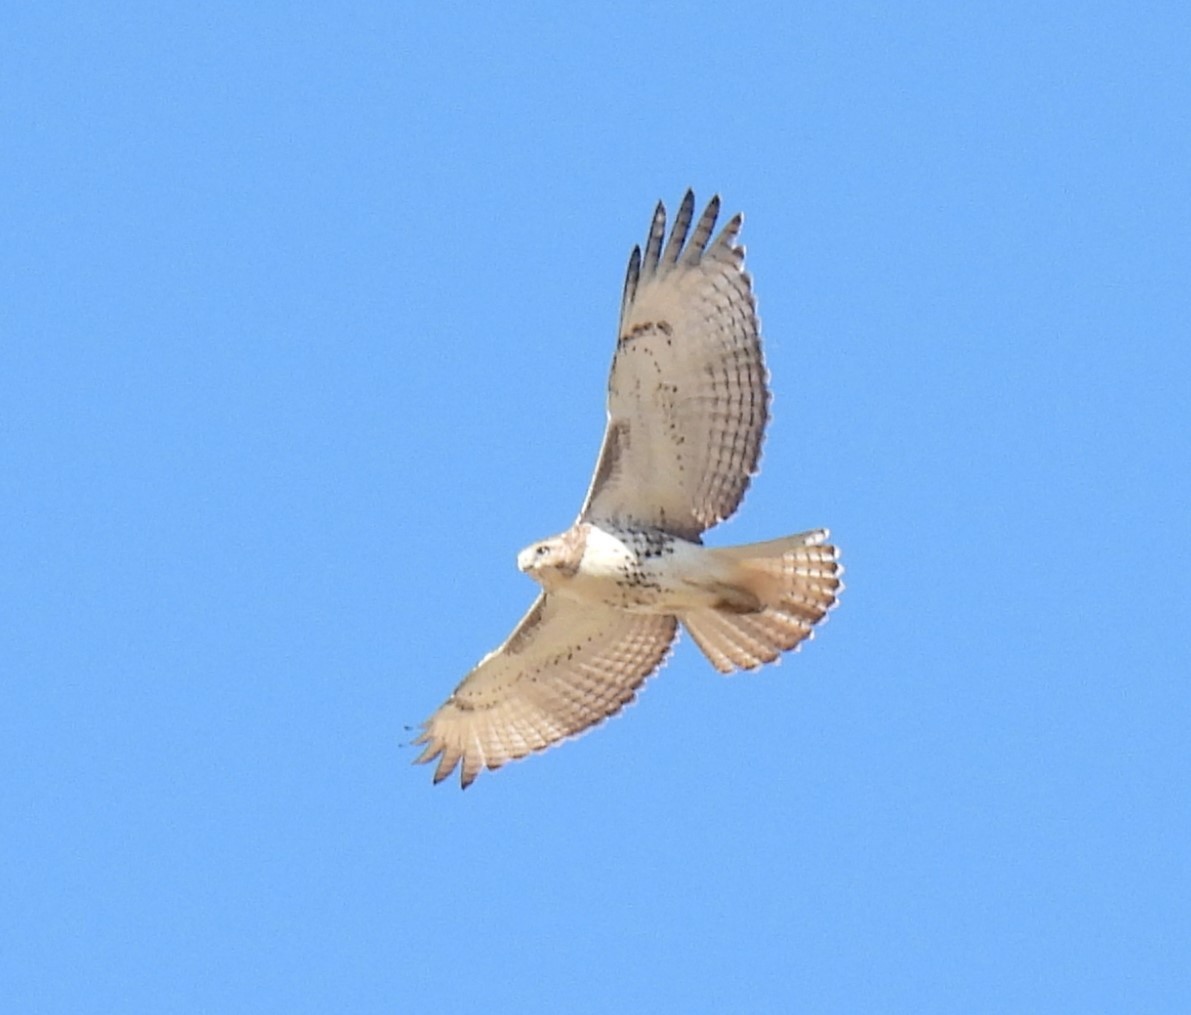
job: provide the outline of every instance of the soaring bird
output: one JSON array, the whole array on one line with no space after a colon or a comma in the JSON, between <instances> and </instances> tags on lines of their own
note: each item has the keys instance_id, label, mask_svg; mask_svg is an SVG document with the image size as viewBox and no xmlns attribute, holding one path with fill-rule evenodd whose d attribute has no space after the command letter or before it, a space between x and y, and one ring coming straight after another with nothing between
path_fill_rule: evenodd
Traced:
<instances>
[{"instance_id":1,"label":"soaring bird","mask_svg":"<svg viewBox=\"0 0 1191 1015\"><path fill-rule=\"evenodd\" d=\"M523 549L517 566L542 586L537 599L506 641L482 659L424 725L414 743L426 745L416 763L436 761L436 784L459 766L465 789L484 768L493 769L586 730L621 710L665 660L681 625L720 673L757 667L800 645L835 604L842 587L839 556L825 528L745 546L705 547L701 534L736 511L758 466L770 398L754 295L738 237L744 217L736 215L712 238L721 202L715 196L695 223L694 194L687 191L667 238L667 211L658 202L643 251L634 247L629 260L608 390L606 430L594 475L578 518L568 530Z\"/></svg>"}]
</instances>

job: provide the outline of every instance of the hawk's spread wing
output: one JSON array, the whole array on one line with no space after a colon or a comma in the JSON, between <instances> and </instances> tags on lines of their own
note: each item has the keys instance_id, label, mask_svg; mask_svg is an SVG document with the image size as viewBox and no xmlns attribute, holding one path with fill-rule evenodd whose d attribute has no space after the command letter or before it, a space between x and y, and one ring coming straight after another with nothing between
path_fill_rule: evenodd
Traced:
<instances>
[{"instance_id":1,"label":"hawk's spread wing","mask_svg":"<svg viewBox=\"0 0 1191 1015\"><path fill-rule=\"evenodd\" d=\"M666 241L666 213L660 202L655 212L644 254L636 247L630 258L623 297L618 343L609 380L607 428L595 474L579 519L636 523L692 538L735 512L758 464L769 399L751 281L743 266L744 250L735 244L743 218L738 214L711 240L720 202L714 197L687 238L694 211L694 196L688 190Z\"/></svg>"},{"instance_id":2,"label":"hawk's spread wing","mask_svg":"<svg viewBox=\"0 0 1191 1015\"><path fill-rule=\"evenodd\" d=\"M427 722L415 743L428 745L416 762L428 762L439 757L433 781L440 782L462 761L461 783L466 788L484 767L493 769L578 733L612 715L634 698L636 690L662 663L674 639L677 621L672 617L637 614L542 594L506 642L478 664Z\"/></svg>"}]
</instances>

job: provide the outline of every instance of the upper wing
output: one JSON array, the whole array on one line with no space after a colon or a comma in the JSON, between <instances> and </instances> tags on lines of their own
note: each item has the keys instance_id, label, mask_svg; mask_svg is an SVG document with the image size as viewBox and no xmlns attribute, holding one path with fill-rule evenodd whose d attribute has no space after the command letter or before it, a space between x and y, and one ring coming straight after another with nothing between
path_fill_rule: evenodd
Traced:
<instances>
[{"instance_id":1,"label":"upper wing","mask_svg":"<svg viewBox=\"0 0 1191 1015\"><path fill-rule=\"evenodd\" d=\"M462 760L461 784L465 789L485 766L491 770L578 733L612 715L634 698L637 687L661 665L674 639L677 622L673 617L634 614L593 604L581 604L542 593L503 646L486 656L463 680L448 699L423 725L423 732L413 743L428 745L415 763L425 763L439 757L434 777L436 783L447 777Z\"/></svg>"},{"instance_id":2,"label":"upper wing","mask_svg":"<svg viewBox=\"0 0 1191 1015\"><path fill-rule=\"evenodd\" d=\"M751 281L743 266L744 252L736 243L743 217L734 216L708 246L719 210L718 196L710 202L687 241L695 197L687 191L664 249L666 218L663 204L657 205L644 254L634 248L626 276L617 347L609 381L607 429L594 477L579 518L583 520L640 523L692 538L734 513L757 467L770 402Z\"/></svg>"}]
</instances>

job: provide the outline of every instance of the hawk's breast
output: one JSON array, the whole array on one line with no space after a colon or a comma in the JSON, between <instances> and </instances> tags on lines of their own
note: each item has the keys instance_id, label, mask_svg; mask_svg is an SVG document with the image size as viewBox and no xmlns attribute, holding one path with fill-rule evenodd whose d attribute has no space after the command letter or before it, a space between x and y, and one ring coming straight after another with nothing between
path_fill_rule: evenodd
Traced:
<instances>
[{"instance_id":1,"label":"hawk's breast","mask_svg":"<svg viewBox=\"0 0 1191 1015\"><path fill-rule=\"evenodd\" d=\"M684 587L684 574L688 548L697 552L700 548L658 530L598 526L589 524L584 553L577 572L560 592L573 598L634 611L655 612L671 612L675 606L675 597Z\"/></svg>"}]
</instances>

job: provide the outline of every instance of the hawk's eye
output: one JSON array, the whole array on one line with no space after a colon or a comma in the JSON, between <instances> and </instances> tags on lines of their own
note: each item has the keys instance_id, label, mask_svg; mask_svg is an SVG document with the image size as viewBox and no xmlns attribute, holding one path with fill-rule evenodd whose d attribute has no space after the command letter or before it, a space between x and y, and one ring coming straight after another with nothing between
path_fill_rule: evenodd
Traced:
<instances>
[{"instance_id":1,"label":"hawk's eye","mask_svg":"<svg viewBox=\"0 0 1191 1015\"><path fill-rule=\"evenodd\" d=\"M544 556L547 551L547 547L544 545L539 545L535 550L535 554L538 558Z\"/></svg>"}]
</instances>

